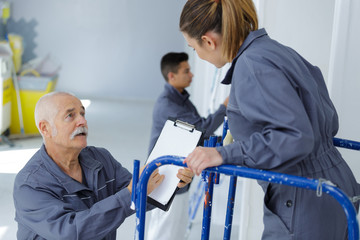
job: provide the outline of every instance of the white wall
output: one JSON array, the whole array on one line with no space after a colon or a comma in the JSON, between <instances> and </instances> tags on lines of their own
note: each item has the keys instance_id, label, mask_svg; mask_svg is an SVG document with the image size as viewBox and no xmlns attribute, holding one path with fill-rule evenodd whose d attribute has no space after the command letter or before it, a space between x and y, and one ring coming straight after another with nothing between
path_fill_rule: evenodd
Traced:
<instances>
[{"instance_id":1,"label":"white wall","mask_svg":"<svg viewBox=\"0 0 360 240\"><path fill-rule=\"evenodd\" d=\"M360 128L359 124L360 112L360 48L359 44L360 40L360 17L358 13L360 10L360 2L352 0L336 0L335 11L334 32L331 51L329 78L329 82L328 86L330 90L330 94L338 111L340 122L340 128L337 136L341 138L350 139L360 141ZM353 170L358 182L360 182L360 153L355 151L345 150L340 151Z\"/></svg>"},{"instance_id":2,"label":"white wall","mask_svg":"<svg viewBox=\"0 0 360 240\"><path fill-rule=\"evenodd\" d=\"M64 90L73 92L79 96L116 99L128 98L133 99L155 99L162 89L164 81L160 73L160 60L163 54L169 51L184 51L184 40L178 28L179 15L186 0L169 1L165 0L150 1L140 0L63 0L59 1L51 0L46 1L38 0L12 0L12 16L16 22L23 18L27 22L35 19L38 23L36 27L37 35L35 39L37 45L35 52L37 56L44 56L49 53L56 57L62 64L57 90Z\"/></svg>"},{"instance_id":3,"label":"white wall","mask_svg":"<svg viewBox=\"0 0 360 240\"><path fill-rule=\"evenodd\" d=\"M307 59L310 62L319 67L322 71L325 79L327 79L332 31L334 4L335 0L303 0L299 1L277 0L265 1L263 0L262 7L265 9L262 16L263 27L265 27L270 37L278 41L283 44L287 45L294 49Z\"/></svg>"}]
</instances>

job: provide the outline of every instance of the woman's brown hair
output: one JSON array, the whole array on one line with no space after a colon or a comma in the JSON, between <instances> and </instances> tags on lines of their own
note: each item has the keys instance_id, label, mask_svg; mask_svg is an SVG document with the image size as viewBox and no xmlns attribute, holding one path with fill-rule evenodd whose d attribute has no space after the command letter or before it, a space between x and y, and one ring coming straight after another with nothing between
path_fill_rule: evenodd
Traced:
<instances>
[{"instance_id":1,"label":"woman's brown hair","mask_svg":"<svg viewBox=\"0 0 360 240\"><path fill-rule=\"evenodd\" d=\"M258 29L258 23L256 11L252 0L188 0L182 10L179 26L181 31L189 35L189 37L199 40L198 41L201 45L201 38L206 32L211 31L221 34L223 39L222 50L223 56L230 62L234 59L241 45L250 32Z\"/></svg>"}]
</instances>

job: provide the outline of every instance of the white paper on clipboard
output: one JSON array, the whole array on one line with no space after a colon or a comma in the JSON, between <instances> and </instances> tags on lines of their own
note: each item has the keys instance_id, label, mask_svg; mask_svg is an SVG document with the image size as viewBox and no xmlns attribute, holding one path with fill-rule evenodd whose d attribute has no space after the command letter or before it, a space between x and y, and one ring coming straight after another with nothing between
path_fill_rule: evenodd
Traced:
<instances>
[{"instance_id":1,"label":"white paper on clipboard","mask_svg":"<svg viewBox=\"0 0 360 240\"><path fill-rule=\"evenodd\" d=\"M202 131L196 130L194 126L178 120L174 121L170 120L167 120L155 145L148 158L147 163L152 161L159 157L166 155L172 155L185 157L193 151L196 147L201 137ZM178 170L183 167L171 165L166 165L159 167L159 173L165 175L165 180L148 196L162 205L166 205L168 203L175 191L179 182L179 178L176 177Z\"/></svg>"}]
</instances>

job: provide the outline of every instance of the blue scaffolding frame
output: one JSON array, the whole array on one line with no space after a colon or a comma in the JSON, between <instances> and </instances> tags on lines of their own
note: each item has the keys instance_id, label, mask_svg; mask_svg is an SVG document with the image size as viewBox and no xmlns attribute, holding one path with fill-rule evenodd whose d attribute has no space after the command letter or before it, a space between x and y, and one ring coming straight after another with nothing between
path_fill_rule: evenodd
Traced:
<instances>
[{"instance_id":1,"label":"blue scaffolding frame","mask_svg":"<svg viewBox=\"0 0 360 240\"><path fill-rule=\"evenodd\" d=\"M224 239L230 239L233 211L235 196L236 183L237 177L242 177L270 182L279 184L308 189L316 191L319 197L324 193L329 195L336 199L342 207L346 215L348 227L348 240L359 240L359 225L356 217L357 213L352 203L347 195L341 190L324 179L312 179L274 172L231 165L222 165L217 167L208 168L203 171L203 177L206 181L202 232L201 240L208 240L210 232L211 213L213 189L214 183L219 180L219 174L231 175L230 179L227 210L224 231ZM157 168L163 165L174 165L186 167L183 162L185 158L177 156L161 156L147 165L139 178L138 174L140 167L140 160L134 160L134 171L133 180L132 199L136 209L136 229L137 239L144 240L147 191L147 183L152 172ZM360 150L360 143L354 141L337 138L334 138L334 145L338 147L346 148L354 150Z\"/></svg>"}]
</instances>

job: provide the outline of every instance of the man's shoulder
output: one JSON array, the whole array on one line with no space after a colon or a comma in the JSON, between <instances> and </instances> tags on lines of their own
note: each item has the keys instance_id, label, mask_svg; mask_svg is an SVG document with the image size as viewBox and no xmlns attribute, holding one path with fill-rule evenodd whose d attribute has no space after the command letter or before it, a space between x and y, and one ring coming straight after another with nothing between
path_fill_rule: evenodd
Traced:
<instances>
[{"instance_id":1,"label":"man's shoulder","mask_svg":"<svg viewBox=\"0 0 360 240\"><path fill-rule=\"evenodd\" d=\"M166 92L161 93L156 100L154 106L154 110L160 110L165 111L165 112L170 110L171 111L174 107L177 109L182 107L184 101L182 98L175 94L168 91L169 92L164 91Z\"/></svg>"},{"instance_id":2,"label":"man's shoulder","mask_svg":"<svg viewBox=\"0 0 360 240\"><path fill-rule=\"evenodd\" d=\"M177 105L177 102L170 98L171 97L165 96L163 96L158 98L154 105L154 110L157 109L161 109L167 111L168 108L172 108L170 107ZM166 109L164 109L165 107Z\"/></svg>"},{"instance_id":3,"label":"man's shoulder","mask_svg":"<svg viewBox=\"0 0 360 240\"><path fill-rule=\"evenodd\" d=\"M43 177L48 178L51 174L47 171L41 156L41 150L40 150L35 153L25 165L18 173L15 179L15 182L37 182L36 178L37 179Z\"/></svg>"},{"instance_id":4,"label":"man's shoulder","mask_svg":"<svg viewBox=\"0 0 360 240\"><path fill-rule=\"evenodd\" d=\"M181 100L180 94L179 93L174 87L169 84L167 84L164 89L160 94L157 99L156 102L172 102L176 101L180 99Z\"/></svg>"}]
</instances>

